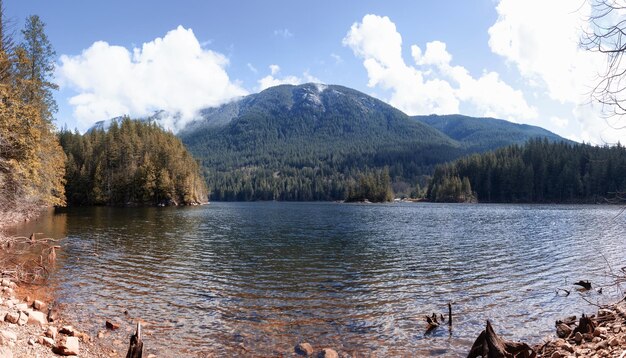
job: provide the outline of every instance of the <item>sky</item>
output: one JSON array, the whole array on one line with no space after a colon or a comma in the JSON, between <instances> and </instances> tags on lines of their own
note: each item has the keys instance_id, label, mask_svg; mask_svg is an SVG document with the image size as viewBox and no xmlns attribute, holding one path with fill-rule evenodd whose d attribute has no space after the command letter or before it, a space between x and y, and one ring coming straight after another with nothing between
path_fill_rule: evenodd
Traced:
<instances>
[{"instance_id":1,"label":"sky","mask_svg":"<svg viewBox=\"0 0 626 358\"><path fill-rule=\"evenodd\" d=\"M591 101L589 93L606 61L600 54L583 51L577 44L591 10L586 1L556 0L475 0L427 1L401 0L385 1L357 0L308 2L288 0L257 1L143 0L124 1L24 0L4 0L6 15L13 25L17 38L27 16L37 13L46 24L46 32L58 55L54 81L61 87L55 96L58 104L57 126L84 131L97 121L121 115L142 116L162 109L181 114L181 121L167 124L176 131L200 109L219 105L278 84L316 82L351 87L376 97L410 114L460 114L501 118L515 122L541 126L569 139L597 144L624 142L626 131L618 129L625 119L607 119L599 106Z\"/></svg>"}]
</instances>

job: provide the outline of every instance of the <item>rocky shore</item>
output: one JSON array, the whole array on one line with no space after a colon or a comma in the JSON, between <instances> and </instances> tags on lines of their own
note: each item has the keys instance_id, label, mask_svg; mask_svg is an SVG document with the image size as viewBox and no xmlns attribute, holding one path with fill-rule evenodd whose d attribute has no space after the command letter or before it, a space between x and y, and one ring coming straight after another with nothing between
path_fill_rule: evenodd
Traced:
<instances>
[{"instance_id":1,"label":"rocky shore","mask_svg":"<svg viewBox=\"0 0 626 358\"><path fill-rule=\"evenodd\" d=\"M539 357L561 358L568 357L603 357L626 358L626 298L616 304L600 307L595 315L565 318L556 322L556 338L549 341L544 344L534 347Z\"/></svg>"},{"instance_id":2,"label":"rocky shore","mask_svg":"<svg viewBox=\"0 0 626 358\"><path fill-rule=\"evenodd\" d=\"M95 341L92 337L64 323L63 319L59 317L57 312L49 308L49 303L28 296L20 297L28 294L29 289L18 287L16 283L6 277L0 280L0 358L73 356L84 357L109 357L122 356L117 352L113 351L100 342Z\"/></svg>"}]
</instances>

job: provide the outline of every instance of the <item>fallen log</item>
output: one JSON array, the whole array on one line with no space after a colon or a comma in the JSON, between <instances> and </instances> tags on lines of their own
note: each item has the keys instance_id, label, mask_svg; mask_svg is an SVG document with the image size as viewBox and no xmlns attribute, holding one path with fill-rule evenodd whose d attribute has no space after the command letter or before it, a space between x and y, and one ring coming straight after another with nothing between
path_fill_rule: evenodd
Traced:
<instances>
[{"instance_id":1,"label":"fallen log","mask_svg":"<svg viewBox=\"0 0 626 358\"><path fill-rule=\"evenodd\" d=\"M131 335L130 340L129 349L127 353L126 358L142 358L143 350L143 344L141 336L141 325L138 321L135 334Z\"/></svg>"},{"instance_id":2,"label":"fallen log","mask_svg":"<svg viewBox=\"0 0 626 358\"><path fill-rule=\"evenodd\" d=\"M489 320L487 320L486 327L480 334L472 346L469 354L467 358L475 358L479 357L488 358L532 358L536 357L536 353L527 343L507 341L498 336L493 329Z\"/></svg>"}]
</instances>

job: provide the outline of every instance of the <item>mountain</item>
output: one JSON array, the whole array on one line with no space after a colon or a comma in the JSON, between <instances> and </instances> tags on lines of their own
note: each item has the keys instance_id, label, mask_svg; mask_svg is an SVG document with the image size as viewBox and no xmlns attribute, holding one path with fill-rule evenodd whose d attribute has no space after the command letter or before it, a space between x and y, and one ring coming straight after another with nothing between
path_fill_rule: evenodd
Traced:
<instances>
[{"instance_id":1,"label":"mountain","mask_svg":"<svg viewBox=\"0 0 626 358\"><path fill-rule=\"evenodd\" d=\"M415 190L415 183L426 184L425 175L431 174L435 165L455 159L465 154L483 151L518 142L537 136L557 141L562 138L537 127L523 126L495 119L478 119L462 116L427 116L411 117L386 103L353 89L335 85L306 84L298 86L284 85L270 88L218 107L203 110L198 117L178 133L183 142L200 162L205 169L213 200L329 200L346 199L363 187L386 182L385 177L389 177L396 192L407 194Z\"/></svg>"},{"instance_id":2,"label":"mountain","mask_svg":"<svg viewBox=\"0 0 626 358\"><path fill-rule=\"evenodd\" d=\"M547 138L548 140L558 142L567 140L547 130L540 127L530 125L513 123L501 119L487 118L477 118L456 114L458 115L441 115L413 116L412 118L416 120L429 125L437 129L451 138L459 142L466 148L468 152L482 152L502 147L513 144L523 144L534 138Z\"/></svg>"},{"instance_id":3,"label":"mountain","mask_svg":"<svg viewBox=\"0 0 626 358\"><path fill-rule=\"evenodd\" d=\"M146 123L156 123L163 127L166 127L167 122L174 123L179 120L181 115L179 113L173 114L163 110L159 110L148 116L136 118L133 118L134 120ZM112 123L115 122L120 126L125 119L130 118L127 116L119 116L112 118L95 122L86 132L91 132L95 130L108 130Z\"/></svg>"}]
</instances>

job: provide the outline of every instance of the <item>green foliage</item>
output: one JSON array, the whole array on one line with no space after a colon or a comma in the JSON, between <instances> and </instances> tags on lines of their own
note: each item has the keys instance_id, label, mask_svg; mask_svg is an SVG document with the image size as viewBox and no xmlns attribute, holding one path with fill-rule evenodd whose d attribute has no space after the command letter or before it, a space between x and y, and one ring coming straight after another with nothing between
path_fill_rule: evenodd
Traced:
<instances>
[{"instance_id":1,"label":"green foliage","mask_svg":"<svg viewBox=\"0 0 626 358\"><path fill-rule=\"evenodd\" d=\"M489 118L475 118L456 114L454 115L439 115L417 116L411 117L414 119L429 125L439 130L451 138L460 142L469 153L476 152L483 152L514 144L525 144L529 139L542 138L546 138L551 141L560 142L566 140L551 132L540 127L523 124L512 123L504 120Z\"/></svg>"},{"instance_id":2,"label":"green foliage","mask_svg":"<svg viewBox=\"0 0 626 358\"><path fill-rule=\"evenodd\" d=\"M478 154L463 158L452 163L437 167L428 189L428 199L435 201L441 200L440 191L441 183L454 178L468 178L472 188L480 202L548 202L552 203L573 202L602 202L626 191L626 149L620 145L603 147L535 139L523 146L515 145L479 155Z\"/></svg>"},{"instance_id":3,"label":"green foliage","mask_svg":"<svg viewBox=\"0 0 626 358\"><path fill-rule=\"evenodd\" d=\"M387 167L383 170L376 170L372 172L360 175L358 180L355 185L350 187L346 201L351 202L365 201L376 202L384 202L393 200L393 193L391 187L391 180Z\"/></svg>"},{"instance_id":4,"label":"green foliage","mask_svg":"<svg viewBox=\"0 0 626 358\"><path fill-rule=\"evenodd\" d=\"M318 92L313 84L299 86L278 86L245 98L237 104L236 116L226 123L183 132L179 135L195 157L200 158L212 190L211 200L342 200L348 198L350 187L372 172L386 168L393 182L415 183L422 174L431 172L437 163L455 158L463 153L458 144L427 125L412 120L403 113L384 103L357 91L338 86L330 86L323 92Z\"/></svg>"},{"instance_id":5,"label":"green foliage","mask_svg":"<svg viewBox=\"0 0 626 358\"><path fill-rule=\"evenodd\" d=\"M486 119L488 125L480 124L483 119L466 119L457 126L458 134L466 127L465 134L456 141L429 124L425 124L376 99L354 90L339 86L319 86L312 83L298 86L285 85L274 87L218 108L203 111L204 119L191 124L179 134L192 153L201 161L212 190L211 200L349 200L351 190L364 178L377 171L387 170L396 195L403 197L424 195L412 189L418 181L423 187L428 183L422 177L432 174L435 166L467 154L517 142L517 132L521 126L498 120ZM549 136L557 141L561 138L547 131L528 126L531 130L522 129L524 141L534 135ZM498 133L480 131L474 128L501 128Z\"/></svg>"},{"instance_id":6,"label":"green foliage","mask_svg":"<svg viewBox=\"0 0 626 358\"><path fill-rule=\"evenodd\" d=\"M119 125L115 120L107 131L101 130L93 130L83 135L63 130L59 135L61 144L67 156L66 170L67 174L66 192L69 204L78 205L146 205L195 204L207 201L207 191L205 183L200 174L198 164L186 150L181 141L172 134L161 129L158 125L124 118Z\"/></svg>"}]
</instances>

